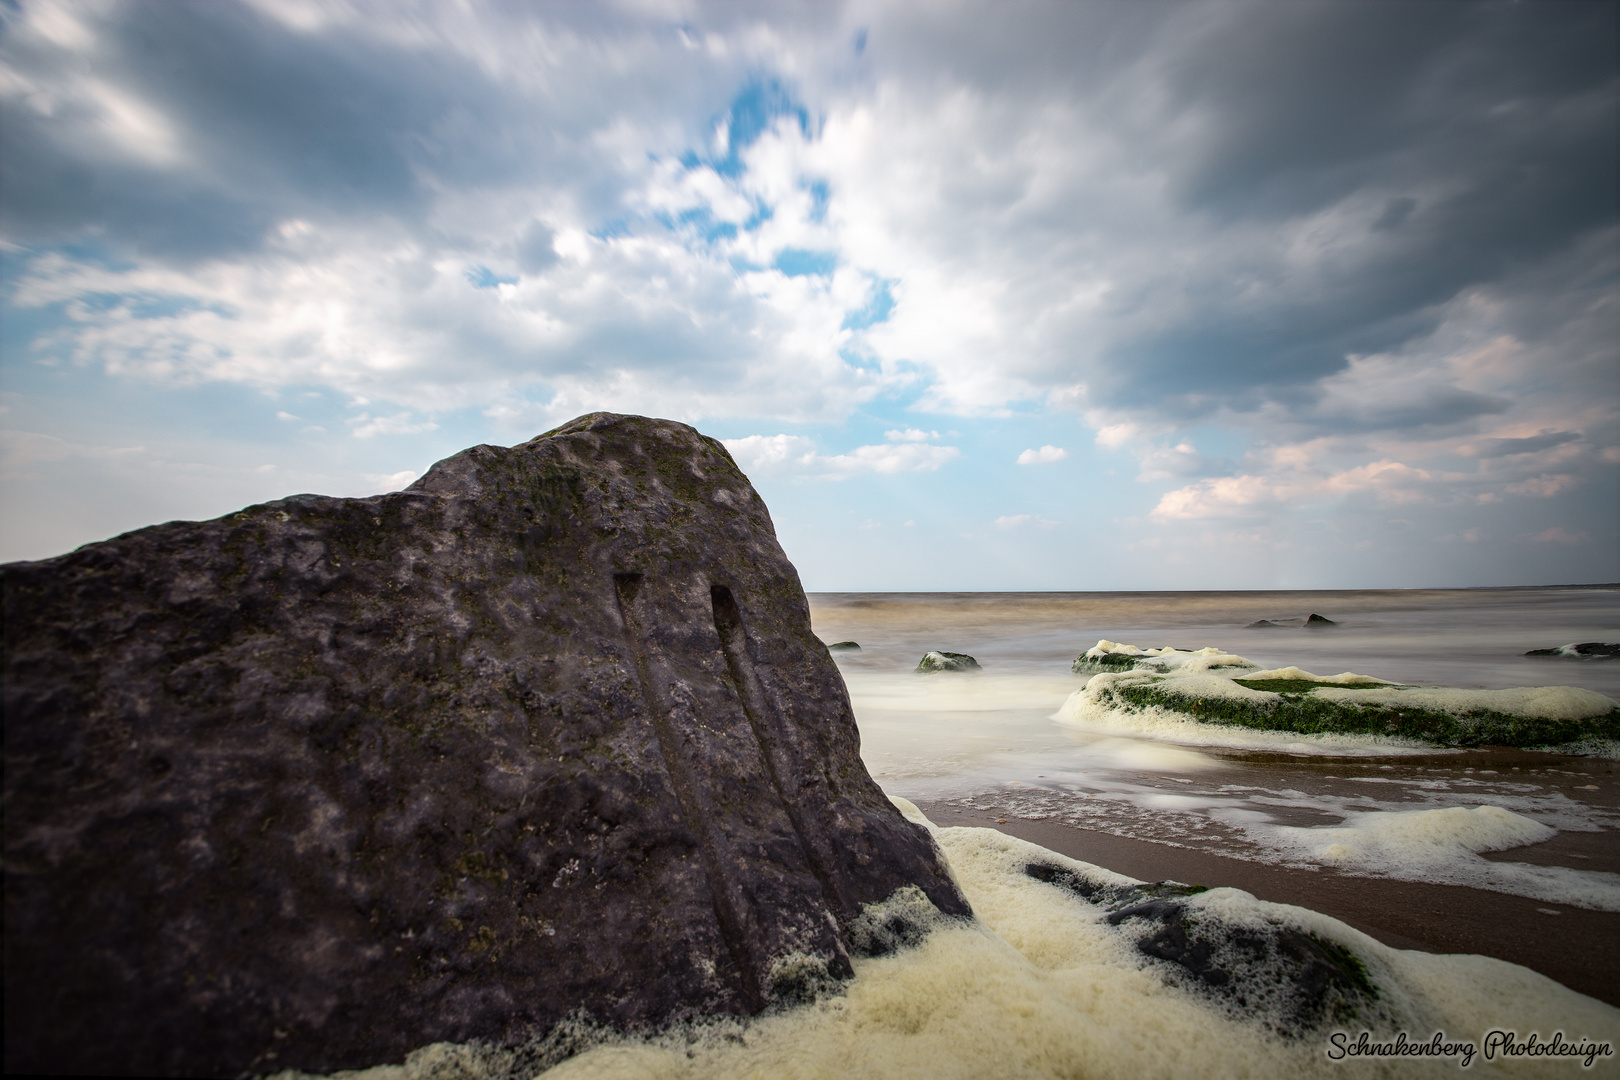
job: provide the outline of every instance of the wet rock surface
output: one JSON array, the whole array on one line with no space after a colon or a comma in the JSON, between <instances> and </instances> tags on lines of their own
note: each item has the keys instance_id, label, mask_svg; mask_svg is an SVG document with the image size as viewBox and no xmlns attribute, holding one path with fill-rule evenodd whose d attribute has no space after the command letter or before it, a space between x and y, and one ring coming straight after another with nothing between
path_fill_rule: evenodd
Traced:
<instances>
[{"instance_id":1,"label":"wet rock surface","mask_svg":"<svg viewBox=\"0 0 1620 1080\"><path fill-rule=\"evenodd\" d=\"M1568 644L1554 648L1530 650L1524 655L1535 657L1559 657L1573 659L1603 659L1620 658L1620 643L1600 642L1585 642Z\"/></svg>"},{"instance_id":2,"label":"wet rock surface","mask_svg":"<svg viewBox=\"0 0 1620 1080\"><path fill-rule=\"evenodd\" d=\"M811 627L804 594L761 501L720 445L681 424L594 413L517 448L476 447L439 463L407 491L358 500L299 495L206 522L157 525L50 560L4 566L6 1064L8 1071L206 1075L372 1066L437 1040L522 1044L571 1016L623 1028L701 1014L754 1012L849 971L849 931L865 906L911 886L946 915L968 912L926 830L904 821L864 770L845 686Z\"/></svg>"},{"instance_id":3,"label":"wet rock surface","mask_svg":"<svg viewBox=\"0 0 1620 1080\"><path fill-rule=\"evenodd\" d=\"M929 651L924 655L915 671L919 673L959 672L981 669L975 657L965 654L942 651Z\"/></svg>"},{"instance_id":4,"label":"wet rock surface","mask_svg":"<svg viewBox=\"0 0 1620 1080\"><path fill-rule=\"evenodd\" d=\"M1284 924L1236 925L1188 903L1188 898L1207 891L1204 887L1169 881L1134 885L1102 884L1058 864L1030 863L1024 873L1106 909L1105 922L1134 935L1136 951L1158 963L1171 980L1209 996L1245 1015L1259 1015L1284 1037L1299 1037L1332 1022L1345 1022L1366 1011L1379 997L1362 961L1346 947Z\"/></svg>"}]
</instances>

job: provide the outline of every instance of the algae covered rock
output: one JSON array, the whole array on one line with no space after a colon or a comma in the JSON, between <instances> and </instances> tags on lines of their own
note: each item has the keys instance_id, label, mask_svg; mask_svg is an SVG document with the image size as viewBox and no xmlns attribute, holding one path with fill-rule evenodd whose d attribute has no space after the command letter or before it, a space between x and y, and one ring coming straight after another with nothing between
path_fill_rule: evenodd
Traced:
<instances>
[{"instance_id":1,"label":"algae covered rock","mask_svg":"<svg viewBox=\"0 0 1620 1080\"><path fill-rule=\"evenodd\" d=\"M1580 747L1587 743L1620 741L1620 703L1594 691L1568 686L1481 689L1405 686L1350 672L1323 677L1293 666L1262 671L1251 661L1211 647L1191 652L1167 649L1146 650L1103 640L1080 659L1101 665L1117 656L1131 659L1130 667L1104 668L1065 701L1059 716L1082 727L1131 727L1130 716L1143 714L1162 720L1318 736L1375 736L1447 746Z\"/></svg>"},{"instance_id":2,"label":"algae covered rock","mask_svg":"<svg viewBox=\"0 0 1620 1080\"><path fill-rule=\"evenodd\" d=\"M1155 962L1171 981L1213 998L1244 1017L1257 1016L1284 1037L1298 1038L1329 1024L1369 1018L1380 995L1362 959L1342 944L1281 921L1236 922L1194 899L1208 890L1201 886L1170 882L1126 885L1093 879L1075 869L1055 863L1031 862L1024 867L1025 874L1106 909L1105 923L1131 934L1137 952Z\"/></svg>"},{"instance_id":3,"label":"algae covered rock","mask_svg":"<svg viewBox=\"0 0 1620 1080\"><path fill-rule=\"evenodd\" d=\"M1569 659L1605 659L1620 658L1620 643L1596 642L1568 644L1554 648L1532 650L1525 653L1526 656L1539 657L1559 657Z\"/></svg>"},{"instance_id":4,"label":"algae covered rock","mask_svg":"<svg viewBox=\"0 0 1620 1080\"><path fill-rule=\"evenodd\" d=\"M857 643L853 641L842 641L826 646L831 651L844 651L853 652L861 650L861 646Z\"/></svg>"},{"instance_id":5,"label":"algae covered rock","mask_svg":"<svg viewBox=\"0 0 1620 1080\"><path fill-rule=\"evenodd\" d=\"M975 657L965 654L942 651L929 651L924 655L915 671L919 673L959 672L981 669Z\"/></svg>"},{"instance_id":6,"label":"algae covered rock","mask_svg":"<svg viewBox=\"0 0 1620 1080\"><path fill-rule=\"evenodd\" d=\"M753 1013L850 974L848 931L866 906L912 888L949 916L968 912L926 830L904 820L865 771L844 682L811 628L806 600L762 502L720 444L679 423L595 413L514 448L478 446L439 463L406 491L357 500L300 495L208 521L157 525L53 559L0 567L4 590L6 1057L7 1071L215 1075L375 1066L436 1040L517 1046L569 1019L627 1029L692 1015Z\"/></svg>"}]
</instances>

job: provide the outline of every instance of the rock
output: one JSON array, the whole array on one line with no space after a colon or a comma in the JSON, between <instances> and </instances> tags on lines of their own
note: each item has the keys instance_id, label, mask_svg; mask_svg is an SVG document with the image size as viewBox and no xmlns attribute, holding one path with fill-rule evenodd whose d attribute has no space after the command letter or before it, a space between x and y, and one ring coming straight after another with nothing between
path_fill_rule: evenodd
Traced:
<instances>
[{"instance_id":1,"label":"rock","mask_svg":"<svg viewBox=\"0 0 1620 1080\"><path fill-rule=\"evenodd\" d=\"M930 651L924 655L915 671L921 673L956 672L980 669L980 664L971 656L954 652Z\"/></svg>"},{"instance_id":2,"label":"rock","mask_svg":"<svg viewBox=\"0 0 1620 1080\"><path fill-rule=\"evenodd\" d=\"M1328 619L1316 613L1311 613L1305 621L1306 628L1321 628L1339 625L1333 620Z\"/></svg>"},{"instance_id":3,"label":"rock","mask_svg":"<svg viewBox=\"0 0 1620 1080\"><path fill-rule=\"evenodd\" d=\"M625 1029L701 1014L751 1014L850 974L848 931L868 905L910 888L948 916L969 913L927 831L904 820L865 771L845 685L812 629L799 579L777 543L767 509L720 444L679 423L597 413L514 448L478 446L439 463L406 491L357 500L298 495L209 521L157 525L53 559L0 567L4 590L6 1066L7 1071L235 1076L291 1068L323 1072L381 1064L436 1040L524 1044L569 1018Z\"/></svg>"},{"instance_id":4,"label":"rock","mask_svg":"<svg viewBox=\"0 0 1620 1080\"><path fill-rule=\"evenodd\" d=\"M1620 643L1587 642L1576 644L1568 644L1556 648L1532 650L1523 655L1530 656L1553 656L1579 659L1584 658L1599 659L1620 657Z\"/></svg>"},{"instance_id":5,"label":"rock","mask_svg":"<svg viewBox=\"0 0 1620 1080\"><path fill-rule=\"evenodd\" d=\"M842 641L827 646L828 650L839 651L860 651L861 647L859 644L853 641Z\"/></svg>"},{"instance_id":6,"label":"rock","mask_svg":"<svg viewBox=\"0 0 1620 1080\"><path fill-rule=\"evenodd\" d=\"M1265 619L1261 619L1246 625L1244 629L1280 629L1284 628L1281 624Z\"/></svg>"},{"instance_id":7,"label":"rock","mask_svg":"<svg viewBox=\"0 0 1620 1080\"><path fill-rule=\"evenodd\" d=\"M1071 665L1071 672L1083 674L1093 674L1134 670L1138 665L1138 661L1147 661L1151 658L1133 654L1113 653L1106 653L1096 657L1080 654Z\"/></svg>"},{"instance_id":8,"label":"rock","mask_svg":"<svg viewBox=\"0 0 1620 1080\"><path fill-rule=\"evenodd\" d=\"M1343 1023L1368 1012L1379 996L1363 961L1348 948L1298 927L1275 923L1257 925L1233 923L1190 899L1208 890L1175 882L1130 885L1104 884L1058 864L1030 863L1024 873L1106 909L1105 923L1131 934L1138 953L1156 962L1169 980L1213 998L1249 1020L1258 1016L1285 1037L1297 1038L1332 1022Z\"/></svg>"}]
</instances>

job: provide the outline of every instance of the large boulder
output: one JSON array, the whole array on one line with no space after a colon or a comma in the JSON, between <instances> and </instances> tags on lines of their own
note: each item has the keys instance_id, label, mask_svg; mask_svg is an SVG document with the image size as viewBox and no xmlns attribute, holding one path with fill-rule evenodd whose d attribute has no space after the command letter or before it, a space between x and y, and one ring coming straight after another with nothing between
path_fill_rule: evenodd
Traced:
<instances>
[{"instance_id":1,"label":"large boulder","mask_svg":"<svg viewBox=\"0 0 1620 1080\"><path fill-rule=\"evenodd\" d=\"M912 886L948 915L969 912L925 829L904 821L865 771L845 685L811 627L805 596L762 502L720 444L679 423L597 413L514 448L478 446L439 463L406 491L358 500L299 495L206 522L157 525L50 560L4 566L5 1059L7 1071L214 1075L375 1065L437 1040L524 1043L568 1019L627 1029L695 1015L753 1013L849 974L848 933L865 906Z\"/></svg>"}]
</instances>

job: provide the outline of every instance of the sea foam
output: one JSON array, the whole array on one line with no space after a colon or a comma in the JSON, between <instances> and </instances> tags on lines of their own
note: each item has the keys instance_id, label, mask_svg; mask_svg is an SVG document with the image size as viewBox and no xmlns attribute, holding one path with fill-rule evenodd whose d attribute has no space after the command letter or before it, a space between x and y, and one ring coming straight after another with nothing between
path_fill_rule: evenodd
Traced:
<instances>
[{"instance_id":1,"label":"sea foam","mask_svg":"<svg viewBox=\"0 0 1620 1080\"><path fill-rule=\"evenodd\" d=\"M749 1077L1139 1077L1342 1076L1344 1066L1327 1059L1327 1030L1294 1038L1281 1037L1265 1023L1266 1001L1247 1018L1216 1007L1207 997L1175 984L1094 906L1023 872L1033 862L1065 866L1092 879L1129 885L1131 880L991 830L941 827L933 832L974 907L977 920L940 926L915 950L856 962L857 975L843 993L797 1010L706 1030L692 1029L598 1047L544 1073L547 1079ZM1620 1039L1620 1012L1522 967L1480 956L1445 956L1391 949L1338 921L1301 908L1263 902L1237 889L1216 889L1196 898L1202 911L1233 924L1287 925L1348 949L1363 961L1379 993L1377 1032L1400 1030L1424 1040L1437 1031L1477 1043L1487 1031L1507 1024L1519 1032ZM1546 1064L1473 1058L1470 1074L1540 1076ZM1401 1061L1400 1076L1455 1076L1457 1059ZM933 826L915 808L897 799L908 819Z\"/></svg>"}]
</instances>

